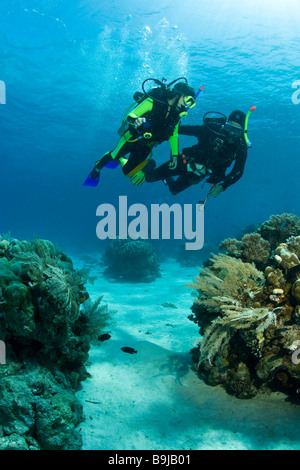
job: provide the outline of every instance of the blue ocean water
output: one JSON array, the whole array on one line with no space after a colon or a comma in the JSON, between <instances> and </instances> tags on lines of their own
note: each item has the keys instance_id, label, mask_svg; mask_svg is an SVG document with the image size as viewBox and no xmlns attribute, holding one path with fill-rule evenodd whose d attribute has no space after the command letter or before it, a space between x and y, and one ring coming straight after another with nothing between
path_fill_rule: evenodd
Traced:
<instances>
[{"instance_id":1,"label":"blue ocean water","mask_svg":"<svg viewBox=\"0 0 300 470\"><path fill-rule=\"evenodd\" d=\"M118 196L126 194L131 203L194 203L201 199L204 191L196 185L177 196L172 196L161 182L134 188L118 169L105 171L99 187L95 189L83 187L82 183L97 159L105 152L115 147L118 139L117 130L135 91L140 90L143 80L149 77L174 79L184 74L195 89L206 84L196 106L185 119L185 124L200 124L205 111L215 110L228 114L234 109L248 110L252 105L257 107L249 121L249 136L252 143L243 178L215 200L210 200L205 211L205 240L221 240L226 236L233 236L246 225L265 221L273 214L289 212L299 215L299 160L300 145L299 128L300 106L291 98L297 94L296 82L300 80L300 57L299 2L295 0L258 1L216 0L185 1L173 0L132 1L60 0L2 0L0 4L0 79L6 86L6 104L0 104L1 169L0 174L1 202L0 233L10 232L11 236L22 239L38 236L49 239L63 247L83 251L102 248L96 236L96 207L105 202L117 204ZM159 164L169 159L169 147L167 143L155 149L154 157ZM187 138L181 138L180 147L186 146Z\"/></svg>"},{"instance_id":2,"label":"blue ocean water","mask_svg":"<svg viewBox=\"0 0 300 470\"><path fill-rule=\"evenodd\" d=\"M19 239L31 239L35 236L51 240L67 253L102 252L104 244L96 236L96 210L99 204L112 202L117 208L119 195L127 195L129 205L138 202L148 206L152 203L195 203L207 193L207 187L194 186L174 197L161 182L134 188L119 170L104 169L98 188L82 187L83 182L97 159L116 145L118 138L117 130L135 91L140 91L142 83L148 77L171 80L184 75L195 89L205 85L195 108L189 111L184 124L201 124L204 113L211 110L219 111L228 115L234 109L248 110L252 106L257 106L249 122L249 136L253 146L249 151L243 177L217 198L208 201L205 211L205 246L237 235L245 226L263 222L273 214L288 212L300 216L299 176L300 60L299 0L183 0L129 0L13 0L0 0L0 234L9 233ZM191 387L182 388L195 405L194 424L200 435L206 426L212 431L219 418L221 433L208 433L203 446L218 447L220 434L227 438L226 427L235 434L242 416L249 416L249 445L237 434L232 446L240 441L241 448L299 448L299 441L292 425L293 408L286 415L283 407L279 409L270 402L262 409L261 420L252 417L245 400L239 404L247 410L242 415L238 404L231 420L223 396L214 408L215 389L209 396L207 422L197 416L198 404L203 398ZM136 309L138 304L142 335L145 324L142 297L131 296L132 305L123 305L130 315L123 320L133 338L130 321L137 322ZM169 144L165 143L154 149L154 158L159 164L169 159ZM156 336L170 329L163 311L161 324L148 315ZM177 264L172 274L175 288L162 279L166 292L176 291L178 303L182 292L176 288ZM190 409L187 405L187 416L182 428L188 443L191 423ZM141 369L147 372L146 361L152 355L140 349ZM125 296L115 294L112 288L111 297L121 310ZM192 139L180 136L180 148L195 143ZM158 411L155 394L152 415L155 427ZM179 437L178 419L175 413L171 426ZM100 431L99 446L104 442L101 427L90 422ZM186 347L185 354L192 345L187 337L187 346L180 344L180 352ZM104 288L100 277L93 294ZM267 427L263 419L273 413L270 421L273 426ZM136 394L141 402L146 400L137 387ZM87 425L87 434L91 442L94 437ZM165 348L167 362L170 350ZM121 329L119 312L117 327ZM185 319L187 310L181 307ZM116 413L117 430L120 424ZM154 297L147 302L154 305ZM95 359L95 370L100 367ZM166 240L167 253L171 251ZM108 382L112 383L109 369ZM120 361L121 373L125 369Z\"/></svg>"}]
</instances>

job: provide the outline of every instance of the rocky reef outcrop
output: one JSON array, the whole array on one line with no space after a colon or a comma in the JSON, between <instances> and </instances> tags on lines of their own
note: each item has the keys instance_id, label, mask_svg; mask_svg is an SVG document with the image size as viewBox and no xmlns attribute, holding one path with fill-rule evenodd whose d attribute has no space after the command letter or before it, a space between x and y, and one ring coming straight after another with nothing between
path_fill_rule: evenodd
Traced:
<instances>
[{"instance_id":1,"label":"rocky reef outcrop","mask_svg":"<svg viewBox=\"0 0 300 470\"><path fill-rule=\"evenodd\" d=\"M74 268L71 259L58 249L49 241L37 239L32 242L28 241L11 240L3 238L0 242L0 339L5 347L5 359L0 366L0 450L50 449L55 450L76 450L82 447L81 437L75 428L83 419L82 408L75 395L80 382L88 376L83 363L87 362L91 339L105 326L108 317L107 307L100 305L101 299L92 303L84 285L88 281L87 273Z\"/></svg>"},{"instance_id":2,"label":"rocky reef outcrop","mask_svg":"<svg viewBox=\"0 0 300 470\"><path fill-rule=\"evenodd\" d=\"M122 280L132 282L153 282L156 278L161 276L158 259L153 246L149 241L141 239L134 240L130 239L120 239L118 238L111 241L106 250L103 257L103 262L107 267L104 274L117 280Z\"/></svg>"},{"instance_id":3,"label":"rocky reef outcrop","mask_svg":"<svg viewBox=\"0 0 300 470\"><path fill-rule=\"evenodd\" d=\"M289 395L296 397L300 390L300 219L292 214L273 215L253 233L244 235L241 240L227 239L220 246L227 253L220 253L207 260L204 268L189 287L197 290L197 298L192 307L190 319L199 325L201 338L198 347L192 351L198 373L211 385L223 385L227 392L241 398L251 398L260 392L281 391Z\"/></svg>"}]
</instances>

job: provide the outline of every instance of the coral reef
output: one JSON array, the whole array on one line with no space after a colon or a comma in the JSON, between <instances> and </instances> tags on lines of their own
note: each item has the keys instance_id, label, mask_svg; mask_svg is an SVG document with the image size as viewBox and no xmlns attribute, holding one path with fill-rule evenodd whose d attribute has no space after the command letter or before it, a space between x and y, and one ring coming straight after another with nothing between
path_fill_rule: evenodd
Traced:
<instances>
[{"instance_id":1,"label":"coral reef","mask_svg":"<svg viewBox=\"0 0 300 470\"><path fill-rule=\"evenodd\" d=\"M246 262L254 262L257 267L263 268L270 258L273 250L290 237L299 235L300 231L300 218L295 215L287 213L279 215L272 215L269 220L255 227L248 227L251 228L255 228L255 231L248 233L243 232L243 237L239 240L235 238L229 238L224 240L219 247L220 250L225 250L226 254L241 259Z\"/></svg>"},{"instance_id":2,"label":"coral reef","mask_svg":"<svg viewBox=\"0 0 300 470\"><path fill-rule=\"evenodd\" d=\"M227 254L216 254L206 262L204 268L189 287L197 290L197 297L192 307L193 314L189 318L199 325L202 337L199 346L192 351L198 373L211 385L222 384L228 392L240 398L251 398L259 392L278 390L295 397L300 390L300 366L291 358L300 339L300 232L295 233L298 217L284 214L283 216L272 216L262 232L242 236L242 240L228 239L221 244L222 249L226 248ZM275 241L282 240L283 219L287 223L292 235L276 246ZM275 224L275 230L271 230L271 222ZM267 232L268 241L262 237Z\"/></svg>"},{"instance_id":3,"label":"coral reef","mask_svg":"<svg viewBox=\"0 0 300 470\"><path fill-rule=\"evenodd\" d=\"M249 234L245 234L240 241L234 238L230 238L223 241L219 246L220 250L225 249L228 255L241 259L246 262L254 262L257 266L264 265L268 260L271 254L271 247L268 241L263 239L259 233L251 233Z\"/></svg>"},{"instance_id":4,"label":"coral reef","mask_svg":"<svg viewBox=\"0 0 300 470\"><path fill-rule=\"evenodd\" d=\"M265 222L258 227L257 232L266 240L270 243L272 251L274 249L282 243L288 238L292 236L297 236L300 232L300 219L297 215L286 213L279 215L272 215L269 220Z\"/></svg>"},{"instance_id":5,"label":"coral reef","mask_svg":"<svg viewBox=\"0 0 300 470\"><path fill-rule=\"evenodd\" d=\"M2 239L0 243L0 338L6 345L6 363L0 365L0 449L49 449L53 450L80 449L82 444L80 435L75 428L83 419L82 408L75 395L80 382L88 376L84 366L87 359L91 341L105 325L108 318L107 307L100 306L100 300L92 303L84 286L87 279L87 274L74 269L72 261L49 241L37 239L32 242Z\"/></svg>"},{"instance_id":6,"label":"coral reef","mask_svg":"<svg viewBox=\"0 0 300 470\"><path fill-rule=\"evenodd\" d=\"M115 279L128 281L131 282L153 282L156 278L161 276L159 268L159 264L153 248L152 244L146 240L139 239L135 240L129 239L121 239L117 238L109 244L104 254L103 259L104 264L108 265L104 273L106 275Z\"/></svg>"}]
</instances>

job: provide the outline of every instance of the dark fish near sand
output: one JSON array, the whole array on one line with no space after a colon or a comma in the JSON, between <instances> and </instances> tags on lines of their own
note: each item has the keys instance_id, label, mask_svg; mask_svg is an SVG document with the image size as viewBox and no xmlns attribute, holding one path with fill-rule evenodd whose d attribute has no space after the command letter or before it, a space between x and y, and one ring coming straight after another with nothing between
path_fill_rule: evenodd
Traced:
<instances>
[{"instance_id":1,"label":"dark fish near sand","mask_svg":"<svg viewBox=\"0 0 300 470\"><path fill-rule=\"evenodd\" d=\"M132 354L136 354L137 352L136 350L130 347L122 347L121 350L126 353Z\"/></svg>"},{"instance_id":2,"label":"dark fish near sand","mask_svg":"<svg viewBox=\"0 0 300 470\"><path fill-rule=\"evenodd\" d=\"M98 335L98 340L103 341L105 341L111 338L111 335L107 334L109 333L104 333L106 334L103 334L99 336Z\"/></svg>"}]
</instances>

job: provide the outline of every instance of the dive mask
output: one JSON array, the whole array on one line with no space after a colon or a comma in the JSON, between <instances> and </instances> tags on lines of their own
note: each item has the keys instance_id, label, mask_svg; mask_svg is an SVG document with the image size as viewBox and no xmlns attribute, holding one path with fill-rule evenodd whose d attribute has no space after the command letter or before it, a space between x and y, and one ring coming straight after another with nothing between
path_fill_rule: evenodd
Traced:
<instances>
[{"instance_id":1,"label":"dive mask","mask_svg":"<svg viewBox=\"0 0 300 470\"><path fill-rule=\"evenodd\" d=\"M228 141L229 142L231 143L241 138L243 134L243 130L241 126L231 121L232 122L227 121L223 126L224 135Z\"/></svg>"},{"instance_id":2,"label":"dive mask","mask_svg":"<svg viewBox=\"0 0 300 470\"><path fill-rule=\"evenodd\" d=\"M184 99L185 106L189 108L193 108L196 104L196 99L191 96L184 96L183 101Z\"/></svg>"}]
</instances>

